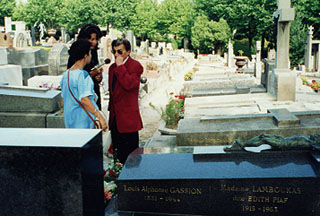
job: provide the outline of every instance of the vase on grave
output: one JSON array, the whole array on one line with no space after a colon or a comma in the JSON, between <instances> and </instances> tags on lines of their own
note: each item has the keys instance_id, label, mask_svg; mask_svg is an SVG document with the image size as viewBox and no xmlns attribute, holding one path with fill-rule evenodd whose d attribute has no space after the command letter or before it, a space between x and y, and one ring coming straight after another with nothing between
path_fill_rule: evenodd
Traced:
<instances>
[{"instance_id":1,"label":"vase on grave","mask_svg":"<svg viewBox=\"0 0 320 216\"><path fill-rule=\"evenodd\" d=\"M47 42L47 45L52 46L57 43L57 41L54 37L55 33L56 35L56 30L54 29L49 29L48 32L48 34L50 37Z\"/></svg>"},{"instance_id":2,"label":"vase on grave","mask_svg":"<svg viewBox=\"0 0 320 216\"><path fill-rule=\"evenodd\" d=\"M236 73L243 73L244 71L244 69L242 68L247 62L248 58L245 56L237 56L233 58L236 60L235 65L237 66Z\"/></svg>"}]
</instances>

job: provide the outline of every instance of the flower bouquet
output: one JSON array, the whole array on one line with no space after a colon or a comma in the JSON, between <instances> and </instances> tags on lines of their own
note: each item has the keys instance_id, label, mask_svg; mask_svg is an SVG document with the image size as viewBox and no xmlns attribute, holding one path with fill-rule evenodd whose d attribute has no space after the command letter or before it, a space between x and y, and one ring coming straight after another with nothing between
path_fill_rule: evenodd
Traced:
<instances>
[{"instance_id":1,"label":"flower bouquet","mask_svg":"<svg viewBox=\"0 0 320 216\"><path fill-rule=\"evenodd\" d=\"M113 198L117 196L116 192L117 186L116 181L118 177L119 176L123 166L122 163L118 162L118 161L114 163L114 160L111 160L109 163L107 168L104 173L104 196L105 204L107 205L109 201Z\"/></svg>"}]
</instances>

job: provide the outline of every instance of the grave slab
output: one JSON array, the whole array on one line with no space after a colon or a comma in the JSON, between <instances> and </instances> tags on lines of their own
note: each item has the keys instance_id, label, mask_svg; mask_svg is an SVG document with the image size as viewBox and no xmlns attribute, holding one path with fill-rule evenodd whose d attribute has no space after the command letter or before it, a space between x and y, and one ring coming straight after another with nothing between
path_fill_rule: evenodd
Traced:
<instances>
[{"instance_id":1,"label":"grave slab","mask_svg":"<svg viewBox=\"0 0 320 216\"><path fill-rule=\"evenodd\" d=\"M60 109L61 97L61 91L50 90L46 88L38 88L9 86L0 86L0 102L1 104L0 108L0 112L29 112L48 113L52 113Z\"/></svg>"},{"instance_id":2,"label":"grave slab","mask_svg":"<svg viewBox=\"0 0 320 216\"><path fill-rule=\"evenodd\" d=\"M22 69L20 65L0 65L0 82L4 83L8 83L10 85L18 86L22 86L23 84L23 80Z\"/></svg>"},{"instance_id":3,"label":"grave slab","mask_svg":"<svg viewBox=\"0 0 320 216\"><path fill-rule=\"evenodd\" d=\"M0 128L0 156L1 165L0 174L0 215L23 215L27 216L42 215L77 216L90 216L95 215L100 216L104 216L103 171L102 146L102 134L101 130L85 129L78 130L74 129L42 129Z\"/></svg>"},{"instance_id":4,"label":"grave slab","mask_svg":"<svg viewBox=\"0 0 320 216\"><path fill-rule=\"evenodd\" d=\"M248 140L263 133L273 134L281 136L308 135L318 134L320 127L318 122L320 121L320 111L313 111L291 112L287 110L273 110L268 113L254 114L231 115L194 118L186 118L179 121L176 138L178 147L183 145L190 146L223 145L231 144L231 142L236 139L244 140Z\"/></svg>"},{"instance_id":5,"label":"grave slab","mask_svg":"<svg viewBox=\"0 0 320 216\"><path fill-rule=\"evenodd\" d=\"M217 216L236 215L301 215L315 216L320 214L319 204L320 198L319 167L319 153L303 151L271 151L258 154L245 152L233 153L225 153L222 146L210 153L193 153L188 149L184 148L180 150L171 148L169 154L166 148L162 149L168 154L163 154L157 149L153 152L145 148L143 154L134 153L130 155L118 179L118 203L119 215L213 215Z\"/></svg>"}]
</instances>

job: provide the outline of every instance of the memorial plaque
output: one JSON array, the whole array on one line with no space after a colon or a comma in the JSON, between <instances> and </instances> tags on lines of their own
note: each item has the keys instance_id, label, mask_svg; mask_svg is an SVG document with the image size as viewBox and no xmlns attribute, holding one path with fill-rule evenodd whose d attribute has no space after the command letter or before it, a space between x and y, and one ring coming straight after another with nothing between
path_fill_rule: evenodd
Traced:
<instances>
[{"instance_id":1,"label":"memorial plaque","mask_svg":"<svg viewBox=\"0 0 320 216\"><path fill-rule=\"evenodd\" d=\"M213 153L153 154L131 154L128 159L119 178L118 197L118 208L120 213L140 213L148 215L157 214L174 215L213 215L217 216L234 215L320 215L320 209L319 152L297 151L270 151L257 154L245 152L227 153L221 149Z\"/></svg>"}]
</instances>

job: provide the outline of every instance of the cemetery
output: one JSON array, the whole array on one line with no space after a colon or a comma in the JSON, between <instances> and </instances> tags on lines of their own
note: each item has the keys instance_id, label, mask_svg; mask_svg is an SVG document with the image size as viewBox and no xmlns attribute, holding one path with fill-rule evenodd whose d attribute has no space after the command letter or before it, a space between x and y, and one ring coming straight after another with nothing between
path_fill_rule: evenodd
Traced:
<instances>
[{"instance_id":1,"label":"cemetery","mask_svg":"<svg viewBox=\"0 0 320 216\"><path fill-rule=\"evenodd\" d=\"M248 11L243 10L216 21L209 17L221 16L216 6L231 10L235 7L215 0L187 1L176 2L169 0L159 1L137 0L132 17L120 16L121 4L111 14L100 9L112 3L99 4L96 10L108 19L107 23L96 18L83 15L86 20L75 24L75 18L64 16L56 19L53 10L42 16L53 22L48 22L36 13L23 16L12 12L0 18L0 62L0 152L1 156L0 183L1 202L0 215L57 215L66 216L81 215L85 216L184 215L297 215L320 216L320 93L320 45L319 24L315 14L310 15L309 7L287 0L279 0L262 3L266 11L261 12L253 29L245 29L233 20L249 19ZM139 134L139 147L131 153L124 164L114 160L108 149L112 142L109 129L105 132L100 129L66 129L64 122L63 101L60 82L67 68L69 47L76 40L81 26L87 24L88 20L99 24L103 34L99 41L98 60L101 65L107 59L115 63L111 42L121 36L131 42L131 57L140 62L143 67L138 98L143 127ZM109 112L108 72L111 64L107 63L103 66L103 78L100 84L102 111L107 117ZM75 15L81 12L74 3L62 1L65 7L58 9L60 13L71 13L67 9L73 8ZM29 0L19 6L27 10L38 7ZM184 9L178 13L169 10L171 4ZM205 10L208 15L193 17L193 13ZM176 20L169 23L162 9ZM249 1L239 3L245 8L249 4L257 4ZM320 8L307 0L319 12ZM170 28L161 26L165 22ZM240 45L244 40L247 47ZM116 21L109 18L116 15ZM149 18L141 20L141 15ZM167 32L160 28L169 28ZM205 35L210 29L211 35ZM147 30L140 27L145 25Z\"/></svg>"}]
</instances>

